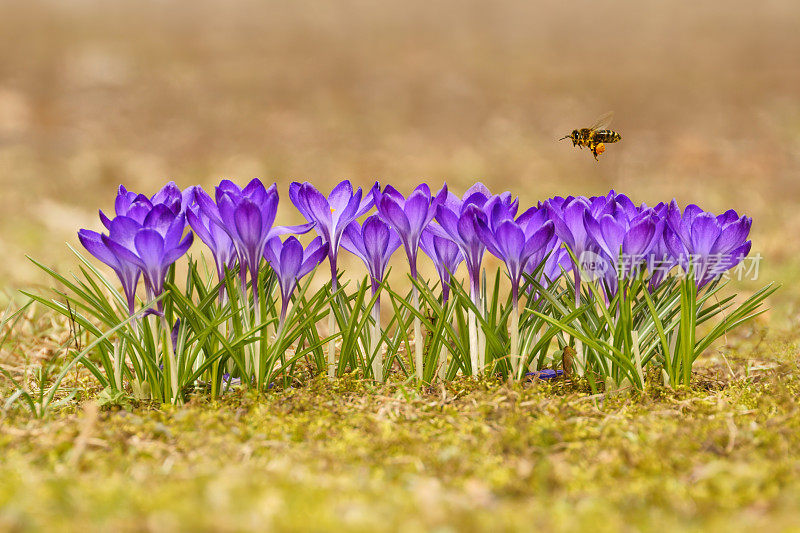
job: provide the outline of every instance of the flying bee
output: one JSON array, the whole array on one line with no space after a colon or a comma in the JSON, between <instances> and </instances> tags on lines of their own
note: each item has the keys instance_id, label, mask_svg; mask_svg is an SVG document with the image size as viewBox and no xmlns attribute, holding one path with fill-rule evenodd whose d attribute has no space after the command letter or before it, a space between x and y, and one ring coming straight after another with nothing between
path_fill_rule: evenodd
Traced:
<instances>
[{"instance_id":1,"label":"flying bee","mask_svg":"<svg viewBox=\"0 0 800 533\"><path fill-rule=\"evenodd\" d=\"M609 112L600 117L595 124L587 128L576 129L559 140L569 139L572 140L574 146L582 147L588 147L597 161L598 154L602 154L605 150L605 144L615 143L621 140L621 135L613 130L607 129L613 118L613 112Z\"/></svg>"}]
</instances>

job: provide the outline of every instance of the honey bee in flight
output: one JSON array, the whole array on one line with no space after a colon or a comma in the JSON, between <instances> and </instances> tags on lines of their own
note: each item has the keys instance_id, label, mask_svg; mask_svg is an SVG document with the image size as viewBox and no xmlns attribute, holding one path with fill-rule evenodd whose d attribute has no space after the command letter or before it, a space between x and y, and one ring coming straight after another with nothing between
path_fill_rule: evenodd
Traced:
<instances>
[{"instance_id":1,"label":"honey bee in flight","mask_svg":"<svg viewBox=\"0 0 800 533\"><path fill-rule=\"evenodd\" d=\"M613 118L613 112L609 112L600 117L595 124L587 128L576 129L558 140L571 139L574 146L582 147L588 147L597 161L598 154L602 154L605 150L605 144L615 143L621 140L621 135L613 130L607 129Z\"/></svg>"}]
</instances>

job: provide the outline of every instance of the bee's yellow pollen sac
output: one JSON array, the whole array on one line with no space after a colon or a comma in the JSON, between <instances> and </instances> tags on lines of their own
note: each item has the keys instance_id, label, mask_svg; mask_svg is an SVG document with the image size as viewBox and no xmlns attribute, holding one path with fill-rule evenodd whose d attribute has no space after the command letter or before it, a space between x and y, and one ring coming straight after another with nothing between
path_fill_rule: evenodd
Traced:
<instances>
[{"instance_id":1,"label":"bee's yellow pollen sac","mask_svg":"<svg viewBox=\"0 0 800 533\"><path fill-rule=\"evenodd\" d=\"M602 153L605 151L605 147L603 143L599 143L596 148L597 153Z\"/></svg>"}]
</instances>

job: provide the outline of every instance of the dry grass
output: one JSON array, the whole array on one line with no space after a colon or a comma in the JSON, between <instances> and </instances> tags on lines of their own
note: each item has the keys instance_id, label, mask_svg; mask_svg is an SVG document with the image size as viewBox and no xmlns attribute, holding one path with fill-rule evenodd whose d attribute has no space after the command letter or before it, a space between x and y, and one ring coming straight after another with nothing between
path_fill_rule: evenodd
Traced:
<instances>
[{"instance_id":1,"label":"dry grass","mask_svg":"<svg viewBox=\"0 0 800 533\"><path fill-rule=\"evenodd\" d=\"M721 376L688 391L614 400L600 409L567 391L468 388L463 396L442 406L435 395L406 398L394 391L364 399L357 384L325 385L265 400L243 398L176 411L102 412L92 426L68 411L43 424L18 414L0 424L0 528L210 529L301 528L310 515L327 528L415 530L451 525L457 529L564 529L777 528L797 525L798 477L796 333L800 295L800 210L800 121L799 4L790 0L763 2L625 2L409 1L393 4L351 0L343 2L169 1L9 1L0 5L0 33L10 45L0 48L0 287L9 291L44 281L25 260L26 253L65 269L75 266L64 246L80 227L97 227L96 208L110 209L116 185L152 192L169 177L182 185L215 183L221 177L277 181L285 200L289 181L306 178L323 187L347 177L364 186L376 178L407 190L422 179L462 189L478 178L495 190L515 190L526 205L555 194L597 194L615 188L649 204L674 197L715 210L734 208L754 217L754 252L764 255L760 280L778 280L786 286L772 301L774 309L759 328L731 339L730 369L718 353L705 363ZM613 108L623 142L609 148L600 163L555 138ZM65 328L44 316L26 324L17 337L21 352L35 362L55 356ZM750 374L755 361L783 366ZM22 359L3 356L2 364L18 369ZM286 204L281 219L297 217Z\"/></svg>"}]
</instances>

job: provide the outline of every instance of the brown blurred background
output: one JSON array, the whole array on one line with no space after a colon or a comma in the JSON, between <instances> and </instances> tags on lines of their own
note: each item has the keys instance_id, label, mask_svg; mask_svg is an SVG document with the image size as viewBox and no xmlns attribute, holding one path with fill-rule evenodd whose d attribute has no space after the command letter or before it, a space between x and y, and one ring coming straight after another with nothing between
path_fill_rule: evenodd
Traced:
<instances>
[{"instance_id":1,"label":"brown blurred background","mask_svg":"<svg viewBox=\"0 0 800 533\"><path fill-rule=\"evenodd\" d=\"M96 208L111 209L117 185L151 194L168 178L182 185L212 185L221 178L277 180L283 197L281 220L296 221L286 193L289 181L308 179L324 189L345 177L365 186L375 178L407 191L424 178L437 188L444 180L458 192L478 178L495 190L515 190L525 206L555 194L598 194L613 187L647 203L676 198L718 211L733 208L754 216L754 251L765 255L761 279L779 279L788 285L778 302L793 323L799 298L800 166L800 3L792 0L753 2L572 1L568 2L415 0L393 3L366 1L127 1L76 0L67 2L5 1L0 11L0 219L0 287L11 289L43 281L26 261L25 253L65 269L75 264L63 242L74 242L78 227L98 228ZM587 126L608 109L616 112L614 127L624 138L596 163L587 152L555 140L576 127Z\"/></svg>"}]
</instances>

